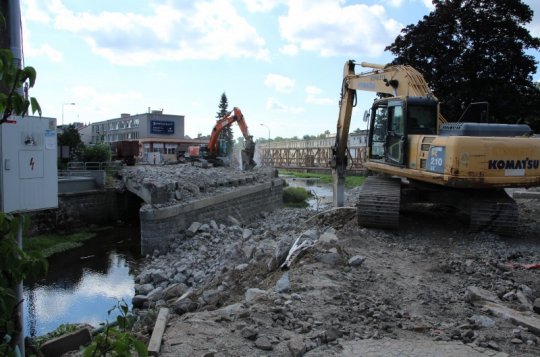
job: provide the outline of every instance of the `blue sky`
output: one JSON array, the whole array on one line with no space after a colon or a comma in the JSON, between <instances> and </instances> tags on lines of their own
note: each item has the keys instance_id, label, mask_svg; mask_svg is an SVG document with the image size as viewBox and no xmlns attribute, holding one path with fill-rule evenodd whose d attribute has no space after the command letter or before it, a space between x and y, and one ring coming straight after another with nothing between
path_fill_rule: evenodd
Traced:
<instances>
[{"instance_id":1,"label":"blue sky","mask_svg":"<svg viewBox=\"0 0 540 357\"><path fill-rule=\"evenodd\" d=\"M163 0L21 0L25 64L36 68L38 75L36 86L30 93L40 101L44 116L57 118L60 125L63 111L65 124L77 121L86 123L116 118L122 113L138 114L162 108L166 114L185 115L185 133L192 137L209 134L214 124L221 93L226 92L230 109L237 105L244 114L251 133L256 137L287 137L319 134L327 130L335 132L338 113L338 103L344 63L349 59L379 63L391 62L392 56L384 51L406 25L416 23L432 9L430 0L363 0L359 1L329 0L207 0L201 1ZM354 113L351 129L365 127L360 117L375 96L360 92L358 108ZM540 1L524 0L535 12L534 22L528 27L535 36L540 36ZM533 78L540 79L538 72Z\"/></svg>"}]
</instances>

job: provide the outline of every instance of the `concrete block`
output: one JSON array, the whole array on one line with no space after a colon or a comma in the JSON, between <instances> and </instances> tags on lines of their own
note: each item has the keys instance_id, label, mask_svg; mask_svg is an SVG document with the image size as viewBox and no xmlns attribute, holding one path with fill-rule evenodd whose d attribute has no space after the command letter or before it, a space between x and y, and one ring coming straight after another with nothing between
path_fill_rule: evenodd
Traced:
<instances>
[{"instance_id":1,"label":"concrete block","mask_svg":"<svg viewBox=\"0 0 540 357\"><path fill-rule=\"evenodd\" d=\"M540 192L536 191L532 191L521 190L517 191L514 191L512 195L514 197L513 198L532 199L540 199Z\"/></svg>"},{"instance_id":2,"label":"concrete block","mask_svg":"<svg viewBox=\"0 0 540 357\"><path fill-rule=\"evenodd\" d=\"M86 346L90 344L92 340L92 336L90 331L88 328L84 328L66 335L64 335L46 342L42 345L40 350L45 357L57 357L71 351L75 351L79 350L80 346Z\"/></svg>"}]
</instances>

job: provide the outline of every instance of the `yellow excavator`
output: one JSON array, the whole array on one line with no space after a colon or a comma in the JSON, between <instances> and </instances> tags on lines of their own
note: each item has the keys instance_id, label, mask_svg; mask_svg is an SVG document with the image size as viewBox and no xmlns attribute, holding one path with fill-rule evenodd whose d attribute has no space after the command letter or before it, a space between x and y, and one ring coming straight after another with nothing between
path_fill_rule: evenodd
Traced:
<instances>
[{"instance_id":1,"label":"yellow excavator","mask_svg":"<svg viewBox=\"0 0 540 357\"><path fill-rule=\"evenodd\" d=\"M339 207L344 205L344 183L347 164L347 144L349 128L357 90L381 93L384 97L374 101L370 110L366 112L364 119L369 122L365 166L372 175L366 178L357 201L358 213L358 223L362 226L384 228L398 228L400 208L417 203L436 203L454 207L470 216L470 228L474 231L490 231L509 236L515 232L518 221L518 210L516 202L506 193L505 188L529 187L540 186L540 138L535 137L530 127L524 124L505 124L489 123L489 109L485 102L480 104L481 110L466 111L458 122L447 122L439 110L439 102L420 73L408 65L379 65L362 62L361 66L369 68L367 72L356 74L354 60L345 62L335 145L330 162L333 176L334 205Z\"/></svg>"}]
</instances>

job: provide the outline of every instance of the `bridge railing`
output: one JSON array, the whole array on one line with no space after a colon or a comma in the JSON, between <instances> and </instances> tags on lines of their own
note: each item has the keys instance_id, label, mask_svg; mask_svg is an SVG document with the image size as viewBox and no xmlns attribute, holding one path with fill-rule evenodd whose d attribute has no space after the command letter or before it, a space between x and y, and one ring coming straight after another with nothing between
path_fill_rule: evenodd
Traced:
<instances>
[{"instance_id":1,"label":"bridge railing","mask_svg":"<svg viewBox=\"0 0 540 357\"><path fill-rule=\"evenodd\" d=\"M87 171L96 170L102 170L108 173L115 172L122 168L122 163L118 162L67 162L67 171L74 171L89 170Z\"/></svg>"},{"instance_id":2,"label":"bridge railing","mask_svg":"<svg viewBox=\"0 0 540 357\"><path fill-rule=\"evenodd\" d=\"M98 187L104 187L107 180L107 176L115 175L122 167L122 163L118 162L68 162L65 170L58 170L58 177L93 177Z\"/></svg>"}]
</instances>

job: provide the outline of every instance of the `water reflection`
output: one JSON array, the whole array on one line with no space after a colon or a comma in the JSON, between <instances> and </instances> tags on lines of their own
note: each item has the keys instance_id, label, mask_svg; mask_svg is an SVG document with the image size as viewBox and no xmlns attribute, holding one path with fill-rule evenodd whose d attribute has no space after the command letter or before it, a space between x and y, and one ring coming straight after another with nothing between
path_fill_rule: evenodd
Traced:
<instances>
[{"instance_id":1,"label":"water reflection","mask_svg":"<svg viewBox=\"0 0 540 357\"><path fill-rule=\"evenodd\" d=\"M138 228L128 227L117 228L113 230L99 233L97 237L88 242L84 246L65 253L57 254L49 259L49 271L46 277L38 280L25 282L24 296L25 300L25 335L36 336L42 335L57 328L62 323L87 323L96 326L108 319L107 311L116 305L117 301L124 299L130 305L131 299L134 294L134 274L132 270L138 257ZM111 315L111 320L116 316Z\"/></svg>"}]
</instances>

